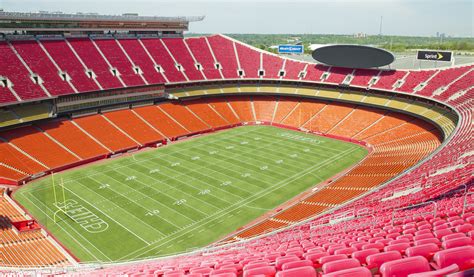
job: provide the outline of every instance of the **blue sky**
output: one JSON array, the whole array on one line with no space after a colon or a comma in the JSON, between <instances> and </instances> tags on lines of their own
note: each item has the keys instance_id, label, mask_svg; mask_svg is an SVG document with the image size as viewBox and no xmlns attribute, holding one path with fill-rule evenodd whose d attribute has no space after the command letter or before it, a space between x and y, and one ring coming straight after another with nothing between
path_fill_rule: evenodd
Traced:
<instances>
[{"instance_id":1,"label":"blue sky","mask_svg":"<svg viewBox=\"0 0 474 277\"><path fill-rule=\"evenodd\" d=\"M29 0L0 0L0 7L8 11L61 11L70 13L79 12L96 12L106 14L120 14L128 12L134 12L144 15L161 15L165 16L182 15L205 15L206 19L202 22L191 24L190 31L202 33L304 33L351 34L356 33L379 34L380 17L383 16L383 33L388 35L433 36L438 32L453 36L473 37L474 21L474 0L364 0L360 1L350 0L315 0L311 1L291 0L284 1L278 0L241 0L237 1L223 0L176 0L172 1L152 0Z\"/></svg>"}]
</instances>

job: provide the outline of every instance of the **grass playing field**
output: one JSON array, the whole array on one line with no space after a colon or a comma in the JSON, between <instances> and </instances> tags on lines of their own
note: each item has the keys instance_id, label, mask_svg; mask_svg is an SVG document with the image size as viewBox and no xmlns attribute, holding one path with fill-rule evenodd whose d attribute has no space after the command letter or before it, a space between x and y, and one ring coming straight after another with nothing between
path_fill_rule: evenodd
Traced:
<instances>
[{"instance_id":1,"label":"grass playing field","mask_svg":"<svg viewBox=\"0 0 474 277\"><path fill-rule=\"evenodd\" d=\"M37 219L82 261L117 261L165 255L205 246L219 239L320 182L332 176L362 159L368 153L365 149L356 145L340 141L269 126L245 126L215 133L187 140L154 150L141 152L134 155L110 160L54 175L57 199L62 203L55 203L51 175L22 188L13 196ZM65 202L58 186L62 178L64 182ZM58 213L57 223L52 219L59 206L64 211Z\"/></svg>"}]
</instances>

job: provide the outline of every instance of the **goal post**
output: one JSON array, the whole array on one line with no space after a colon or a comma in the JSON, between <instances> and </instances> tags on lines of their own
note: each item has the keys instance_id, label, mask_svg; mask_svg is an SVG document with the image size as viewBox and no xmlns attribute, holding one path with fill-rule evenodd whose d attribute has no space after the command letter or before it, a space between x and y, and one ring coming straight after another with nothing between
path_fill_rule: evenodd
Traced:
<instances>
[{"instance_id":1,"label":"goal post","mask_svg":"<svg viewBox=\"0 0 474 277\"><path fill-rule=\"evenodd\" d=\"M61 181L59 184L55 184L54 173L52 173L52 182L54 201L53 206L54 206L58 209L54 212L53 219L54 223L57 223L58 213L62 212L63 213L67 215L67 214L64 209L64 208L61 204L61 203L65 204L66 202L65 190L64 183L63 179L61 177ZM57 191L59 188L59 194Z\"/></svg>"}]
</instances>

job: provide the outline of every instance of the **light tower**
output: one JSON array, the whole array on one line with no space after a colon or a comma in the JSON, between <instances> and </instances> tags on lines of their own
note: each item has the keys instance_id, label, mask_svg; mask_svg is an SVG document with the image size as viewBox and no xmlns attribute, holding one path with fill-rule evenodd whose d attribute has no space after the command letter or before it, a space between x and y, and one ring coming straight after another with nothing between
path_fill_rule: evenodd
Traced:
<instances>
[{"instance_id":1,"label":"light tower","mask_svg":"<svg viewBox=\"0 0 474 277\"><path fill-rule=\"evenodd\" d=\"M382 36L382 30L383 16L381 16L380 19L379 34L379 36Z\"/></svg>"}]
</instances>

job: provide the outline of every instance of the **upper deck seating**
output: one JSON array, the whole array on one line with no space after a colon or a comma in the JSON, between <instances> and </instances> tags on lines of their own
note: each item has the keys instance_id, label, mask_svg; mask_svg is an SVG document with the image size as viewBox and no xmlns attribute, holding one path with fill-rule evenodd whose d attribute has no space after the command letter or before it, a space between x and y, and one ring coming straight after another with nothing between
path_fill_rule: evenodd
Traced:
<instances>
[{"instance_id":1,"label":"upper deck seating","mask_svg":"<svg viewBox=\"0 0 474 277\"><path fill-rule=\"evenodd\" d=\"M69 84L64 80L60 78L60 75L58 70L40 46L37 41L12 41L12 45L28 66L33 72L39 75L43 82L44 86L51 95L60 95L73 93L73 90Z\"/></svg>"},{"instance_id":2,"label":"upper deck seating","mask_svg":"<svg viewBox=\"0 0 474 277\"><path fill-rule=\"evenodd\" d=\"M99 88L92 79L86 74L86 70L74 54L69 46L65 40L40 40L41 44L45 47L49 54L56 63L62 70L68 74L71 79L71 82L77 90L82 92L93 91L100 89Z\"/></svg>"},{"instance_id":3,"label":"upper deck seating","mask_svg":"<svg viewBox=\"0 0 474 277\"><path fill-rule=\"evenodd\" d=\"M99 52L90 39L67 39L71 46L81 59L87 68L87 70L91 70L96 77L96 79L103 89L108 89L119 88L123 87L118 78L112 73L111 69Z\"/></svg>"},{"instance_id":4,"label":"upper deck seating","mask_svg":"<svg viewBox=\"0 0 474 277\"><path fill-rule=\"evenodd\" d=\"M98 47L112 67L116 68L119 73L119 77L122 79L126 86L137 86L145 84L138 73L133 70L133 65L119 46L117 40L113 39L95 39L94 41Z\"/></svg>"},{"instance_id":5,"label":"upper deck seating","mask_svg":"<svg viewBox=\"0 0 474 277\"><path fill-rule=\"evenodd\" d=\"M196 38L189 38L185 39L185 42L189 47L193 55L197 61L203 68L203 72L208 80L218 79L222 79L218 69L216 69L215 61L210 49L208 45L205 37L200 37Z\"/></svg>"}]
</instances>

